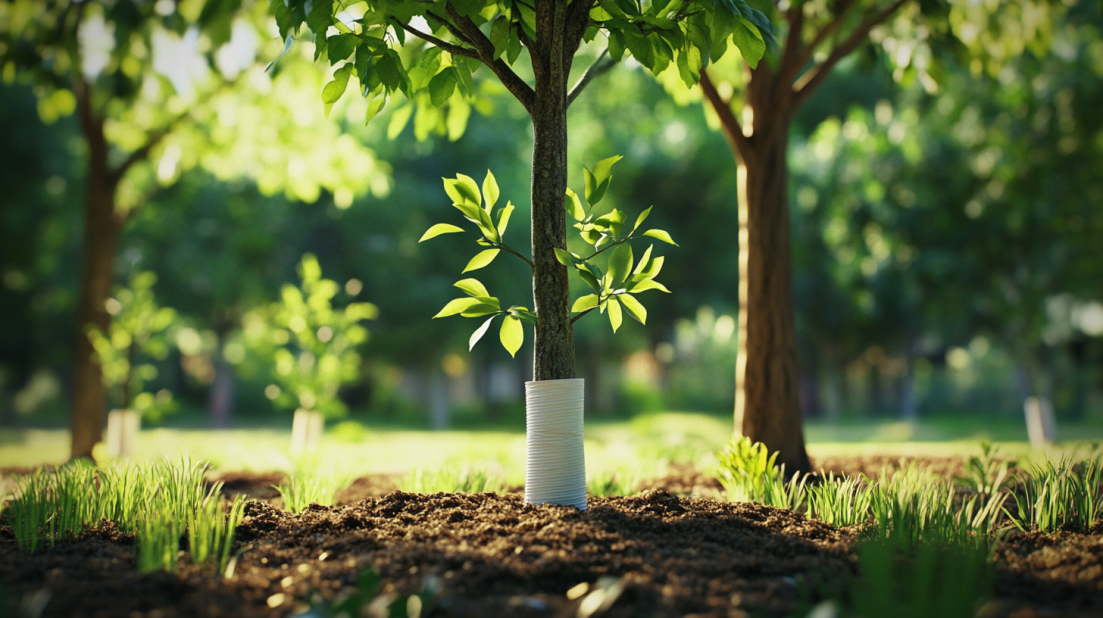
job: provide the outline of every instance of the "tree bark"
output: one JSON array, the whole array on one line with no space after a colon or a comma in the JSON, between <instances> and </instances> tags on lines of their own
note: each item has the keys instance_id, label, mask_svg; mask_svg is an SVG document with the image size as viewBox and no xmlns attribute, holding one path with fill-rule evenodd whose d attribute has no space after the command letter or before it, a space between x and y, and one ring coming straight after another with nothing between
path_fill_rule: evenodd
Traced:
<instances>
[{"instance_id":1,"label":"tree bark","mask_svg":"<svg viewBox=\"0 0 1103 618\"><path fill-rule=\"evenodd\" d=\"M778 453L777 463L785 465L787 473L810 471L811 466L805 449L800 408L792 294L791 236L788 191L787 147L791 118L791 91L787 83L778 84L777 75L764 62L751 73L745 100L753 113L753 132L751 140L729 135L729 143L743 145L738 154L739 243L739 295L738 350L736 370L735 431Z\"/></svg>"},{"instance_id":2,"label":"tree bark","mask_svg":"<svg viewBox=\"0 0 1103 618\"><path fill-rule=\"evenodd\" d=\"M86 331L92 325L106 333L111 319L105 307L114 277L114 259L123 220L115 213L116 179L108 166L107 148L102 119L92 112L86 89L77 88L82 128L89 150L86 184L81 280L77 312L77 332L75 348L75 368L70 422L71 434L71 458L91 458L93 446L102 440L106 408L106 390L102 382L100 366L93 358L94 351Z\"/></svg>"},{"instance_id":3,"label":"tree bark","mask_svg":"<svg viewBox=\"0 0 1103 618\"><path fill-rule=\"evenodd\" d=\"M575 357L573 328L570 317L568 269L556 259L554 248L566 249L566 219L563 204L568 178L567 155L567 102L569 72L576 42L567 42L567 3L551 0L545 0L536 4L537 31L538 39L530 49L535 80L535 95L531 113L534 135L531 187L532 212L531 221L534 305L539 320L535 330L534 359L534 380L570 379L575 377Z\"/></svg>"},{"instance_id":4,"label":"tree bark","mask_svg":"<svg viewBox=\"0 0 1103 618\"><path fill-rule=\"evenodd\" d=\"M212 427L216 429L227 429L231 427L233 421L235 376L233 367L224 357L226 336L223 332L219 337L219 343L213 363L214 369L214 379L209 389L208 406Z\"/></svg>"}]
</instances>

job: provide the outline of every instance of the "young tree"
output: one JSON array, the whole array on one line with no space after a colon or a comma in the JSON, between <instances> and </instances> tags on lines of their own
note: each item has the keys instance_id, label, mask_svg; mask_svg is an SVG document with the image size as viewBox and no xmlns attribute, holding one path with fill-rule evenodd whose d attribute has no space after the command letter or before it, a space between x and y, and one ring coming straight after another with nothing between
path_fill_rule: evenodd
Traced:
<instances>
[{"instance_id":1,"label":"young tree","mask_svg":"<svg viewBox=\"0 0 1103 618\"><path fill-rule=\"evenodd\" d=\"M101 440L106 402L99 365L93 361L93 347L85 333L89 325L107 333L111 318L105 307L114 277L114 263L119 236L131 215L153 192L175 180L183 169L202 163L204 145L210 147L218 135L211 135L211 140L177 139L217 102L242 79L249 78L257 56L258 27L264 20L264 5L252 2L107 0L95 3L78 1L41 3L33 0L16 0L0 4L0 61L6 81L21 78L35 83L40 115L46 122L76 112L86 147L84 226L71 410L72 457L90 457L94 445ZM330 162L343 172L342 157L334 153L319 159L318 166ZM327 177L347 181L348 177L325 170ZM296 179L285 179L275 184L288 186Z\"/></svg>"},{"instance_id":2,"label":"young tree","mask_svg":"<svg viewBox=\"0 0 1103 618\"><path fill-rule=\"evenodd\" d=\"M566 250L567 109L594 77L629 55L656 74L675 65L686 82L695 84L712 51L722 53L731 34L743 55L760 56L770 26L762 14L740 0L656 0L648 3L625 0L536 0L532 3L513 0L439 0L432 2L373 0L351 6L331 0L273 0L272 5L281 34L289 47L305 22L315 36L315 58L327 58L337 69L321 95L327 108L342 96L353 74L359 79L361 93L369 100L369 121L397 91L421 105L440 106L473 90L472 73L484 65L529 113L533 127L531 239L534 308L539 320L535 328L534 381L574 378L574 342L568 293L568 267L557 260L555 249ZM583 42L592 42L601 34L607 49L577 79L573 87L569 83L572 66ZM527 51L532 83L523 78L517 63L523 51Z\"/></svg>"},{"instance_id":3,"label":"young tree","mask_svg":"<svg viewBox=\"0 0 1103 618\"><path fill-rule=\"evenodd\" d=\"M718 84L703 70L700 82L703 95L718 116L723 134L737 160L739 217L739 310L735 414L736 431L776 451L788 470L810 470L803 437L799 403L793 307L787 151L790 129L796 114L842 60L871 41L871 33L881 26L877 39L888 52L900 79L919 79L934 88L932 48L960 49L954 38L963 39L967 47L1022 47L1042 38L1048 24L1043 11L1034 10L1045 2L1005 10L1018 13L1023 25L1003 41L986 19L995 9L974 2L966 6L904 0L842 0L834 2L792 0L774 5L770 2L755 3L784 26L780 48L760 62L745 54L745 70ZM959 35L966 23L971 36Z\"/></svg>"}]
</instances>

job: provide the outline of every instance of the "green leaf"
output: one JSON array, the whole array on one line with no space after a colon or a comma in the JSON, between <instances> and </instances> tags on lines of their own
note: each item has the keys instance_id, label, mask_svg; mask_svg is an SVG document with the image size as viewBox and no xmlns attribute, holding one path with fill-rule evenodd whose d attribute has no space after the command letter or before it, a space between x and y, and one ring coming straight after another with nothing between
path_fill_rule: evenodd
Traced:
<instances>
[{"instance_id":1,"label":"green leaf","mask_svg":"<svg viewBox=\"0 0 1103 618\"><path fill-rule=\"evenodd\" d=\"M317 36L324 36L327 29L333 23L332 10L334 0L313 0L306 18L307 23L313 33Z\"/></svg>"},{"instance_id":2,"label":"green leaf","mask_svg":"<svg viewBox=\"0 0 1103 618\"><path fill-rule=\"evenodd\" d=\"M646 310L640 302L632 296L626 293L616 295L630 316L638 321L642 324L646 324L647 313Z\"/></svg>"},{"instance_id":3,"label":"green leaf","mask_svg":"<svg viewBox=\"0 0 1103 618\"><path fill-rule=\"evenodd\" d=\"M679 246L672 239L670 235L666 231L657 229L652 229L645 232L643 235L655 238L672 245Z\"/></svg>"},{"instance_id":4,"label":"green leaf","mask_svg":"<svg viewBox=\"0 0 1103 618\"><path fill-rule=\"evenodd\" d=\"M441 311L432 318L446 317L464 312L474 306L481 304L480 300L476 298L460 298L449 301Z\"/></svg>"},{"instance_id":5,"label":"green leaf","mask_svg":"<svg viewBox=\"0 0 1103 618\"><path fill-rule=\"evenodd\" d=\"M654 246L653 244L648 247L643 256L639 261L636 266L632 273L633 275L637 275L644 270L648 263Z\"/></svg>"},{"instance_id":6,"label":"green leaf","mask_svg":"<svg viewBox=\"0 0 1103 618\"><path fill-rule=\"evenodd\" d=\"M608 310L609 318L614 334L622 324L622 317L621 306L615 298L608 298Z\"/></svg>"},{"instance_id":7,"label":"green leaf","mask_svg":"<svg viewBox=\"0 0 1103 618\"><path fill-rule=\"evenodd\" d=\"M382 92L383 88L381 87L379 92L369 100L366 112L365 123L366 124L372 120L384 107L388 99L388 97Z\"/></svg>"},{"instance_id":8,"label":"green leaf","mask_svg":"<svg viewBox=\"0 0 1103 618\"><path fill-rule=\"evenodd\" d=\"M474 278L468 278L457 282L453 285L473 297L488 297L489 293L483 284Z\"/></svg>"},{"instance_id":9,"label":"green leaf","mask_svg":"<svg viewBox=\"0 0 1103 618\"><path fill-rule=\"evenodd\" d=\"M432 78L429 83L430 98L434 106L441 106L451 97L455 89L457 77L454 67L448 67L443 70Z\"/></svg>"},{"instance_id":10,"label":"green leaf","mask_svg":"<svg viewBox=\"0 0 1103 618\"><path fill-rule=\"evenodd\" d=\"M328 39L326 43L330 65L334 65L338 62L347 59L357 47L358 40L356 36L352 34L339 34Z\"/></svg>"},{"instance_id":11,"label":"green leaf","mask_svg":"<svg viewBox=\"0 0 1103 618\"><path fill-rule=\"evenodd\" d=\"M586 215L580 200L575 192L568 187L566 190L566 197L564 203L565 209L570 216L577 221L582 221Z\"/></svg>"},{"instance_id":12,"label":"green leaf","mask_svg":"<svg viewBox=\"0 0 1103 618\"><path fill-rule=\"evenodd\" d=\"M436 75L441 63L441 49L438 47L430 47L421 54L416 64L409 72L409 78L411 83L411 87L415 92L426 87L432 78Z\"/></svg>"},{"instance_id":13,"label":"green leaf","mask_svg":"<svg viewBox=\"0 0 1103 618\"><path fill-rule=\"evenodd\" d=\"M469 351L473 349L474 345L480 340L487 331L491 323L496 316L492 316L482 324L472 335L469 340Z\"/></svg>"},{"instance_id":14,"label":"green leaf","mask_svg":"<svg viewBox=\"0 0 1103 618\"><path fill-rule=\"evenodd\" d=\"M647 279L639 283L629 290L632 293L637 293L654 289L669 293L671 291L661 284L651 279Z\"/></svg>"},{"instance_id":15,"label":"green leaf","mask_svg":"<svg viewBox=\"0 0 1103 618\"><path fill-rule=\"evenodd\" d=\"M497 60L506 50L509 44L510 32L510 20L507 16L503 15L495 19L491 28L490 40L494 49L492 60Z\"/></svg>"},{"instance_id":16,"label":"green leaf","mask_svg":"<svg viewBox=\"0 0 1103 618\"><path fill-rule=\"evenodd\" d=\"M498 219L497 230L500 237L503 237L511 215L514 209L514 207L511 202L507 202L507 205L503 208L499 210Z\"/></svg>"},{"instance_id":17,"label":"green leaf","mask_svg":"<svg viewBox=\"0 0 1103 618\"><path fill-rule=\"evenodd\" d=\"M473 204L478 208L481 204L481 198L478 184L469 176L462 174L457 174L456 179L457 183L456 187L459 192L465 197L467 201Z\"/></svg>"},{"instance_id":18,"label":"green leaf","mask_svg":"<svg viewBox=\"0 0 1103 618\"><path fill-rule=\"evenodd\" d=\"M294 42L294 36L291 34L287 34L283 51L265 67L265 73L269 70L284 56L289 52Z\"/></svg>"},{"instance_id":19,"label":"green leaf","mask_svg":"<svg viewBox=\"0 0 1103 618\"><path fill-rule=\"evenodd\" d=\"M603 182L598 181L596 175L587 168L584 168L585 190L585 195L587 203L592 207L601 201L608 188L610 179L607 179Z\"/></svg>"},{"instance_id":20,"label":"green leaf","mask_svg":"<svg viewBox=\"0 0 1103 618\"><path fill-rule=\"evenodd\" d=\"M504 317L500 332L500 339L503 346L513 357L523 344L524 338L524 330L520 321L511 315L508 315Z\"/></svg>"},{"instance_id":21,"label":"green leaf","mask_svg":"<svg viewBox=\"0 0 1103 618\"><path fill-rule=\"evenodd\" d=\"M595 276L587 271L579 269L578 273L581 279L592 289L596 292L600 292L601 288Z\"/></svg>"},{"instance_id":22,"label":"green leaf","mask_svg":"<svg viewBox=\"0 0 1103 618\"><path fill-rule=\"evenodd\" d=\"M622 60L626 46L624 40L624 36L620 30L608 24L607 28L609 33L608 42L608 49L610 57L618 63Z\"/></svg>"},{"instance_id":23,"label":"green leaf","mask_svg":"<svg viewBox=\"0 0 1103 618\"><path fill-rule=\"evenodd\" d=\"M462 316L471 318L476 317L481 317L492 314L496 314L500 312L500 307L494 304L484 303L477 303L464 310L461 314Z\"/></svg>"},{"instance_id":24,"label":"green leaf","mask_svg":"<svg viewBox=\"0 0 1103 618\"><path fill-rule=\"evenodd\" d=\"M761 34L756 26L745 18L740 17L732 33L732 40L749 66L754 69L764 54L766 46Z\"/></svg>"},{"instance_id":25,"label":"green leaf","mask_svg":"<svg viewBox=\"0 0 1103 618\"><path fill-rule=\"evenodd\" d=\"M566 266L571 265L573 261L569 252L559 248L554 248L554 250L557 260L562 264Z\"/></svg>"},{"instance_id":26,"label":"green leaf","mask_svg":"<svg viewBox=\"0 0 1103 618\"><path fill-rule=\"evenodd\" d=\"M634 233L639 227L646 219L654 206L650 206L639 215L634 225L631 233Z\"/></svg>"},{"instance_id":27,"label":"green leaf","mask_svg":"<svg viewBox=\"0 0 1103 618\"><path fill-rule=\"evenodd\" d=\"M599 298L596 294L591 294L589 295L580 297L576 300L571 309L571 313L579 313L598 306Z\"/></svg>"},{"instance_id":28,"label":"green leaf","mask_svg":"<svg viewBox=\"0 0 1103 618\"><path fill-rule=\"evenodd\" d=\"M507 62L509 65L513 65L522 50L522 44L519 38L515 33L511 33L507 46L506 51Z\"/></svg>"},{"instance_id":29,"label":"green leaf","mask_svg":"<svg viewBox=\"0 0 1103 618\"><path fill-rule=\"evenodd\" d=\"M630 245L626 243L622 243L613 250L608 263L608 270L607 275L613 285L622 282L631 271L633 262L633 253Z\"/></svg>"},{"instance_id":30,"label":"green leaf","mask_svg":"<svg viewBox=\"0 0 1103 618\"><path fill-rule=\"evenodd\" d=\"M462 272L467 272L483 268L491 263L501 250L498 249L488 249L476 254L469 262Z\"/></svg>"},{"instance_id":31,"label":"green leaf","mask_svg":"<svg viewBox=\"0 0 1103 618\"><path fill-rule=\"evenodd\" d=\"M334 80L325 85L323 89L322 98L325 105L325 117L328 118L331 109L334 103L341 98L347 87L348 82L354 70L353 64L347 64L338 69L334 74Z\"/></svg>"},{"instance_id":32,"label":"green leaf","mask_svg":"<svg viewBox=\"0 0 1103 618\"><path fill-rule=\"evenodd\" d=\"M616 155L602 160L601 160L595 164L593 173L596 178L598 183L602 183L610 177L612 166L624 158L620 155Z\"/></svg>"},{"instance_id":33,"label":"green leaf","mask_svg":"<svg viewBox=\"0 0 1103 618\"><path fill-rule=\"evenodd\" d=\"M655 61L653 48L647 37L642 35L633 28L628 28L623 31L626 46L636 60L642 65L650 70Z\"/></svg>"},{"instance_id":34,"label":"green leaf","mask_svg":"<svg viewBox=\"0 0 1103 618\"><path fill-rule=\"evenodd\" d=\"M528 322L534 325L538 323L538 317L525 307L515 306L511 306L508 311L514 317L520 320Z\"/></svg>"},{"instance_id":35,"label":"green leaf","mask_svg":"<svg viewBox=\"0 0 1103 618\"><path fill-rule=\"evenodd\" d=\"M392 112L389 124L387 130L387 138L392 141L400 134L407 124L414 110L415 106L411 102L397 108Z\"/></svg>"},{"instance_id":36,"label":"green leaf","mask_svg":"<svg viewBox=\"0 0 1103 618\"><path fill-rule=\"evenodd\" d=\"M418 242L422 242L436 237L443 234L461 232L465 231L461 228L455 225L440 223L442 224L435 224L425 232Z\"/></svg>"},{"instance_id":37,"label":"green leaf","mask_svg":"<svg viewBox=\"0 0 1103 618\"><path fill-rule=\"evenodd\" d=\"M500 194L498 185L494 176L489 169L482 185L482 191L486 211L490 213Z\"/></svg>"},{"instance_id":38,"label":"green leaf","mask_svg":"<svg viewBox=\"0 0 1103 618\"><path fill-rule=\"evenodd\" d=\"M633 275L628 282L633 283L649 279L654 279L660 272L666 257L660 256L654 259L644 269L636 269L639 271Z\"/></svg>"}]
</instances>

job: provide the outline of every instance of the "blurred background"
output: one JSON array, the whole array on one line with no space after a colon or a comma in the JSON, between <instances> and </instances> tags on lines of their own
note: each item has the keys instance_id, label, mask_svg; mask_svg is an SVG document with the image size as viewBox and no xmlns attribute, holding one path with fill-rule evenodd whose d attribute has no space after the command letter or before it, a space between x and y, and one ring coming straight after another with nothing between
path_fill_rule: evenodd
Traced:
<instances>
[{"instance_id":1,"label":"blurred background","mask_svg":"<svg viewBox=\"0 0 1103 618\"><path fill-rule=\"evenodd\" d=\"M1053 16L1048 50L1012 55L993 71L968 59L943 59L937 83L897 71L882 37L847 58L799 114L790 145L790 186L801 404L813 441L872 427L889 428L898 439L980 435L1024 440L1023 399L1040 383L1064 437L1103 437L1103 22L1095 2L1071 2ZM321 278L336 282L327 300L336 309L363 302L363 337L350 337L329 428L355 436L372 428L524 430L523 382L531 377L531 332L514 360L491 337L467 351L476 322L458 317L431 319L458 292L451 286L477 246L463 234L417 243L430 224L463 222L443 191L441 177L495 173L504 199L516 204L510 245L527 248L531 131L527 115L509 95L484 82L468 104L432 114L394 102L365 126L363 102L347 96L324 118L322 65L311 65L311 45L299 45L272 71L253 68L225 89L200 121L151 155L148 193L124 226L115 261L117 312L146 284L149 303L172 310L141 362L143 427L287 429L298 403L286 399L277 355L257 341L276 324L285 285L301 286L304 255L316 256ZM576 324L578 375L586 379L587 419L623 419L659 412L693 412L730 421L733 405L738 287L736 181L732 154L700 97L627 61L603 76L570 109L572 187L580 191L582 166L621 153L607 200L631 215L654 204L649 224L669 231L681 247L669 248L662 278L674 294L649 294L647 326L628 320L616 336L596 314ZM36 97L34 87L5 70L0 105L0 428L62 429L68 425L88 145L67 102ZM477 275L506 304L529 305L532 293L523 263L503 257ZM273 59L284 47L276 38L256 42L258 58ZM321 152L344 161L343 180L331 181ZM5 442L24 440L28 434L8 431ZM196 135L212 138L200 153Z\"/></svg>"}]
</instances>

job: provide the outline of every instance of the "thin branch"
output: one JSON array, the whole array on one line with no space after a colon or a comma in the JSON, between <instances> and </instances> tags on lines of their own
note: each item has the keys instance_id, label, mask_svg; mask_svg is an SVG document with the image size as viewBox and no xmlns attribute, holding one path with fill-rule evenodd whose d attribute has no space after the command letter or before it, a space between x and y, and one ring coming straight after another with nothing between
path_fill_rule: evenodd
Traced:
<instances>
[{"instance_id":1,"label":"thin branch","mask_svg":"<svg viewBox=\"0 0 1103 618\"><path fill-rule=\"evenodd\" d=\"M575 0L568 8L565 23L565 38L567 45L565 52L565 59L569 65L581 44L582 39L589 24L589 15L594 4L594 0Z\"/></svg>"},{"instance_id":2,"label":"thin branch","mask_svg":"<svg viewBox=\"0 0 1103 618\"><path fill-rule=\"evenodd\" d=\"M844 42L835 48L826 60L803 75L794 85L794 109L800 106L826 78L837 63L852 52L867 39L868 35L872 28L883 23L908 0L895 0L892 4L861 23Z\"/></svg>"},{"instance_id":3,"label":"thin branch","mask_svg":"<svg viewBox=\"0 0 1103 618\"><path fill-rule=\"evenodd\" d=\"M804 49L802 54L794 68L798 71L811 60L818 46L824 42L845 20L851 10L855 5L854 0L844 0L835 17L821 29L816 34L812 41ZM791 80L795 74L786 76Z\"/></svg>"},{"instance_id":4,"label":"thin branch","mask_svg":"<svg viewBox=\"0 0 1103 618\"><path fill-rule=\"evenodd\" d=\"M590 308L574 316L571 320L572 325L580 319L595 309L596 308Z\"/></svg>"},{"instance_id":5,"label":"thin branch","mask_svg":"<svg viewBox=\"0 0 1103 618\"><path fill-rule=\"evenodd\" d=\"M405 31L454 55L479 59L478 52L461 46L446 42L430 34L422 32L412 27L397 20L395 20Z\"/></svg>"},{"instance_id":6,"label":"thin branch","mask_svg":"<svg viewBox=\"0 0 1103 618\"><path fill-rule=\"evenodd\" d=\"M618 245L627 242L633 238L629 236L613 242L601 249L596 251L589 256L583 259L584 261L588 261L601 253Z\"/></svg>"},{"instance_id":7,"label":"thin branch","mask_svg":"<svg viewBox=\"0 0 1103 618\"><path fill-rule=\"evenodd\" d=\"M151 135L146 144L131 153L127 158L117 169L112 172L112 177L116 182L122 179L125 173L135 164L146 159L157 146L182 123L193 117L198 106L191 106L184 112L175 117L157 131ZM236 85L241 77L237 77L231 80L224 80L212 91L205 96L209 98Z\"/></svg>"},{"instance_id":8,"label":"thin branch","mask_svg":"<svg viewBox=\"0 0 1103 618\"><path fill-rule=\"evenodd\" d=\"M576 84L572 87L568 94L567 101L569 107L581 93L584 88L594 79L609 71L617 62L610 58L603 62L609 52L607 48L585 71L580 77Z\"/></svg>"},{"instance_id":9,"label":"thin branch","mask_svg":"<svg viewBox=\"0 0 1103 618\"><path fill-rule=\"evenodd\" d=\"M795 2L786 10L786 20L788 24L787 40L780 63L780 70L782 74L787 74L795 60L795 56L802 51L802 39L804 19L803 3Z\"/></svg>"},{"instance_id":10,"label":"thin branch","mask_svg":"<svg viewBox=\"0 0 1103 618\"><path fill-rule=\"evenodd\" d=\"M740 123L731 110L730 102L724 101L716 89L706 71L703 67L700 73L700 85L705 96L709 101L721 121L722 131L732 150L745 161L753 155L752 140L746 136Z\"/></svg>"},{"instance_id":11,"label":"thin branch","mask_svg":"<svg viewBox=\"0 0 1103 618\"><path fill-rule=\"evenodd\" d=\"M498 248L502 249L514 255L522 260L532 268L535 267L533 262L516 251L504 244L498 243Z\"/></svg>"},{"instance_id":12,"label":"thin branch","mask_svg":"<svg viewBox=\"0 0 1103 618\"><path fill-rule=\"evenodd\" d=\"M477 51L477 56L472 56L485 64L492 70L502 83L526 109L531 114L534 108L535 94L533 88L516 74L509 65L499 58L494 60L494 46L486 36L469 18L459 15L452 6L448 3L447 10L459 29L471 40Z\"/></svg>"}]
</instances>

